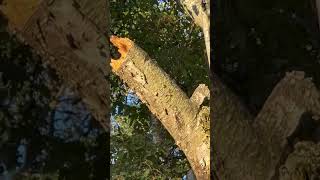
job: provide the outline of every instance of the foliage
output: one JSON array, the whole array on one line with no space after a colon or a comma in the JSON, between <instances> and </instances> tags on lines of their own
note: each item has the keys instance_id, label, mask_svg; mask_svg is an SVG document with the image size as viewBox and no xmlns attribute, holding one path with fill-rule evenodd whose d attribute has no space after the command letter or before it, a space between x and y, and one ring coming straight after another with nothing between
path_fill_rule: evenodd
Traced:
<instances>
[{"instance_id":1,"label":"foliage","mask_svg":"<svg viewBox=\"0 0 320 180\"><path fill-rule=\"evenodd\" d=\"M189 167L185 158L179 151L177 156L173 151L177 151L177 147L172 145L173 141L164 141L162 145L156 144L152 141L152 136L148 133L137 133L132 127L125 127L125 123L121 123L120 129L131 129L130 133L126 133L129 131L121 132L117 132L112 136L111 143L111 152L114 156L112 158L114 161L113 166L111 166L111 170L113 174L113 178L126 179L163 179L167 177L172 177L181 178L182 176Z\"/></svg>"},{"instance_id":2,"label":"foliage","mask_svg":"<svg viewBox=\"0 0 320 180\"><path fill-rule=\"evenodd\" d=\"M183 13L180 6L174 1L159 1L133 0L125 1L113 0L111 3L111 21L112 19L111 29L112 33L122 37L128 37L131 39L146 51L151 57L155 59L158 63L179 85L190 97L195 88L201 83L209 84L208 74L206 62L206 56L203 37L199 27L198 27L187 17Z\"/></svg>"}]
</instances>

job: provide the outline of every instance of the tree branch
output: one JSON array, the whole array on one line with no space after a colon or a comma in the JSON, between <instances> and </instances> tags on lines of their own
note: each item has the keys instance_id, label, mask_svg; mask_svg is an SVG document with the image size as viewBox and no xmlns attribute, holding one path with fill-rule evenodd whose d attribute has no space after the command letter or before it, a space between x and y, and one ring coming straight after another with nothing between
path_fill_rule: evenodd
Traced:
<instances>
[{"instance_id":1,"label":"tree branch","mask_svg":"<svg viewBox=\"0 0 320 180\"><path fill-rule=\"evenodd\" d=\"M319 93L314 84L312 83L310 78L304 78L304 72L293 72L288 74L276 86L255 120L251 116L236 97L232 95L230 91L220 83L216 76L213 81L215 88L212 93L213 99L211 103L213 120L211 128L214 139L214 144L213 148L216 155L213 156L213 169L219 177L219 179L271 179L277 174L283 160L283 154L287 153L288 142L287 140L294 132L298 126L300 118L304 112L310 112L319 116L320 112L320 98Z\"/></svg>"},{"instance_id":2,"label":"tree branch","mask_svg":"<svg viewBox=\"0 0 320 180\"><path fill-rule=\"evenodd\" d=\"M109 21L106 19L107 15L106 10L109 4L102 0L96 0L94 4L89 0L76 0L70 1L60 0L50 1L32 0L28 1L22 0L4 0L0 8L1 11L8 20L8 24L9 32L15 32L18 38L22 41L30 45L38 54L42 56L42 60L56 70L58 75L69 85L78 92L95 117L108 132L109 126L108 118L109 110L109 84L104 77L109 74L109 67L104 65L105 59L109 60L109 51L108 42L102 30L107 29ZM95 12L90 10L95 8Z\"/></svg>"},{"instance_id":3,"label":"tree branch","mask_svg":"<svg viewBox=\"0 0 320 180\"><path fill-rule=\"evenodd\" d=\"M198 179L209 179L210 156L209 132L204 129L201 122L205 122L206 117L204 112L207 112L207 118L209 113L204 110L200 111L198 105L189 99L187 96L167 74L158 66L156 62L149 57L144 51L130 40L126 38L118 38L112 35L111 40L112 43L119 48L119 52L121 56L119 60L111 60L111 65L113 72L117 75L135 92L142 102L146 104L151 112L158 118L174 139L176 143L184 152Z\"/></svg>"}]
</instances>

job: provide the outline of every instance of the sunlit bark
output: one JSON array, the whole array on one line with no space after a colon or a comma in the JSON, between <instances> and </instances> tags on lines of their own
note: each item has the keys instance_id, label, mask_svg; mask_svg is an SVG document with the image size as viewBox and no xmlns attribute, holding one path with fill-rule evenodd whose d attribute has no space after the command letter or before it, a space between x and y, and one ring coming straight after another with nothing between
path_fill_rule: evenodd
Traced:
<instances>
[{"instance_id":1,"label":"sunlit bark","mask_svg":"<svg viewBox=\"0 0 320 180\"><path fill-rule=\"evenodd\" d=\"M147 53L130 40L126 38L120 38L113 36L111 42L118 47L121 55L120 60L111 60L112 71L117 75L135 92L142 102L146 104L151 112L158 118L174 139L176 143L183 151L192 167L195 174L198 179L209 179L210 169L210 140L208 128L209 120L209 108L204 106L199 108L205 96L208 96L208 90L201 86L195 92L191 100L164 71L158 66L156 62L149 57Z\"/></svg>"}]
</instances>

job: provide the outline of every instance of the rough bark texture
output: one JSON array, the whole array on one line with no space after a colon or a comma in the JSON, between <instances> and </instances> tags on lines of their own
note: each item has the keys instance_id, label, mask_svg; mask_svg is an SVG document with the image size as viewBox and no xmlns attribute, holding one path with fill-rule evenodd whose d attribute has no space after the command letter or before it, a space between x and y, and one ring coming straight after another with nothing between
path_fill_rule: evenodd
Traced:
<instances>
[{"instance_id":1,"label":"rough bark texture","mask_svg":"<svg viewBox=\"0 0 320 180\"><path fill-rule=\"evenodd\" d=\"M320 99L319 92L309 78L305 78L303 72L287 73L286 77L279 82L267 100L261 111L255 119L251 116L240 102L219 80L215 75L213 79L214 87L211 95L213 100L211 102L212 112L211 116L213 121L211 125L214 141L213 147L214 151L212 155L212 170L217 179L276 179L297 176L293 169L298 168L299 163L286 157L297 156L291 153L296 149L290 149L291 141L289 141L295 133L301 122L300 118L306 111L319 116L320 110ZM317 158L318 154L314 154L310 153L309 160ZM310 177L313 176L315 171L304 171ZM312 144L314 152L320 152L311 141L308 145ZM280 172L280 167L288 169L285 176L281 170ZM298 147L305 146L306 149L310 149L302 143ZM313 166L319 168L320 163Z\"/></svg>"},{"instance_id":2,"label":"rough bark texture","mask_svg":"<svg viewBox=\"0 0 320 180\"><path fill-rule=\"evenodd\" d=\"M111 42L118 47L121 54L120 60L112 60L111 66L113 71L136 93L142 102L146 104L152 113L158 118L174 139L176 143L183 151L192 167L195 174L198 179L209 179L210 156L210 150L208 125L209 108L204 106L200 109L195 101L191 101L187 96L165 72L157 65L156 61L152 60L143 50L127 38L118 38L113 36L111 38Z\"/></svg>"},{"instance_id":3,"label":"rough bark texture","mask_svg":"<svg viewBox=\"0 0 320 180\"><path fill-rule=\"evenodd\" d=\"M279 179L282 180L304 180L308 179L313 180L318 179L320 176L320 170L319 166L320 162L320 143L316 144L311 142L299 142L295 147L295 151L289 155L285 162L280 168L280 174Z\"/></svg>"},{"instance_id":4,"label":"rough bark texture","mask_svg":"<svg viewBox=\"0 0 320 180\"><path fill-rule=\"evenodd\" d=\"M42 56L43 61L55 69L60 78L77 91L86 103L96 119L99 120L104 128L108 130L109 108L109 85L105 77L109 72L109 68L104 61L109 60L109 47L106 35L109 21L108 8L108 1L100 0L95 0L93 4L91 0L3 0L0 8L1 12L8 20L9 31L16 34L19 39L25 43L30 45L38 54Z\"/></svg>"},{"instance_id":5,"label":"rough bark texture","mask_svg":"<svg viewBox=\"0 0 320 180\"><path fill-rule=\"evenodd\" d=\"M295 137L301 123L301 117L306 111L319 116L320 108L318 89L300 72L294 72L288 74L275 88L257 117L253 118L238 98L214 75L212 76L213 88L211 92L212 121L211 126L213 136L212 175L215 179L256 179L306 179L319 176L319 144L319 140L306 142L296 142L292 144L291 139ZM92 3L88 0L76 0L72 1L60 0L51 1L29 0L3 0L0 9L9 21L9 30L17 33L19 38L29 44L41 54L44 60L57 70L58 74L77 90L91 109L97 119L107 128L105 121L108 119L109 105L109 87L104 75L109 73L108 67L103 62L109 58L107 41L103 32L107 26L103 20L106 15L103 0ZM113 66L115 71L137 94L164 125L185 153L198 179L209 179L209 142L207 122L208 107L198 108L196 97L190 100L172 80L157 66L155 61L151 60L144 51L132 43L129 49L125 50L121 60ZM203 4L198 2L184 0L182 3L198 25L203 28L204 33L208 38L209 27L204 29L203 22L209 23L208 19L203 20L205 10ZM207 17L211 14L207 12Z\"/></svg>"}]
</instances>

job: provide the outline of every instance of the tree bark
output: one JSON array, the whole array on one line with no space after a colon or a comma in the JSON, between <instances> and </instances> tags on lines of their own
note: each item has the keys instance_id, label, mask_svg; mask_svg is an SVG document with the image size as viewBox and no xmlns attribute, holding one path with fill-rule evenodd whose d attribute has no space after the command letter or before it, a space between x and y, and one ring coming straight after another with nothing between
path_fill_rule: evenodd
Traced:
<instances>
[{"instance_id":1,"label":"tree bark","mask_svg":"<svg viewBox=\"0 0 320 180\"><path fill-rule=\"evenodd\" d=\"M108 1L98 0L92 1L86 0L3 0L0 8L1 12L8 20L8 29L10 33L15 33L20 40L29 45L42 57L43 61L55 69L60 78L77 91L93 114L105 129L109 131L109 84L104 76L109 75L109 67L105 65L105 61L110 59L108 41L106 37L110 20L107 9L109 8Z\"/></svg>"},{"instance_id":2,"label":"tree bark","mask_svg":"<svg viewBox=\"0 0 320 180\"><path fill-rule=\"evenodd\" d=\"M195 174L198 179L209 179L210 169L210 140L208 128L209 118L209 108L204 106L201 109L199 106L202 102L204 97L208 95L202 86L196 90L191 99L190 100L187 96L165 72L158 66L156 62L149 57L144 51L130 40L126 38L118 38L112 35L111 42L118 47L121 55L120 60L111 60L112 71L116 74L135 92L142 102L146 104L151 112L158 118L174 139L176 143L185 154Z\"/></svg>"},{"instance_id":3,"label":"tree bark","mask_svg":"<svg viewBox=\"0 0 320 180\"><path fill-rule=\"evenodd\" d=\"M319 167L320 161L320 143L316 144L311 142L300 142L296 144L294 152L291 153L286 160L284 164L280 167L279 171L279 179L284 180L297 180L316 179L320 177Z\"/></svg>"},{"instance_id":4,"label":"tree bark","mask_svg":"<svg viewBox=\"0 0 320 180\"><path fill-rule=\"evenodd\" d=\"M246 109L234 95L219 80L215 75L213 79L214 87L211 95L214 100L211 103L211 117L212 121L211 126L214 141L212 159L212 173L218 179L279 179L296 176L293 170L298 168L299 163L291 163L287 165L288 158L295 149L290 149L292 145L289 140L297 129L300 123L300 118L304 112L310 112L315 115L319 116L320 110L320 99L319 92L309 78L304 78L304 72L293 72L288 74L276 86L258 115L255 119L250 115ZM309 160L318 157L316 153L310 153ZM313 176L315 171L304 171L309 177ZM289 169L284 177L281 169ZM319 149L314 148L314 152L319 152ZM302 142L299 147L306 146ZM319 164L313 166L319 168ZM316 147L315 143L310 142L312 144Z\"/></svg>"}]
</instances>

